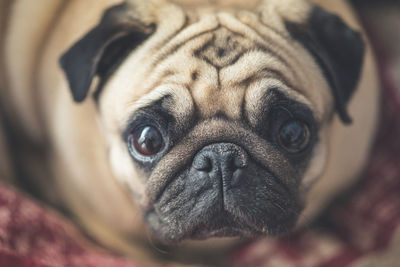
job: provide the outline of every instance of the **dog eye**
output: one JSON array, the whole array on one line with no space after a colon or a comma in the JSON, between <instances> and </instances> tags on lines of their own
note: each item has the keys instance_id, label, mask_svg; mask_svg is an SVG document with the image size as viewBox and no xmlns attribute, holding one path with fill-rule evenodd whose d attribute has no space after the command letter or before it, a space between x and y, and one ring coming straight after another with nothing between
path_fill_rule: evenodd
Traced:
<instances>
[{"instance_id":1,"label":"dog eye","mask_svg":"<svg viewBox=\"0 0 400 267\"><path fill-rule=\"evenodd\" d=\"M163 149L164 145L164 141L162 136L159 130L153 126L144 126L137 128L132 132L128 138L129 148L134 151L143 156L149 157L154 155L158 153Z\"/></svg>"},{"instance_id":2,"label":"dog eye","mask_svg":"<svg viewBox=\"0 0 400 267\"><path fill-rule=\"evenodd\" d=\"M310 140L310 129L306 124L301 121L297 120L290 120L284 124L280 129L278 139L279 145L289 152L292 153L297 153L303 150L308 144Z\"/></svg>"}]
</instances>

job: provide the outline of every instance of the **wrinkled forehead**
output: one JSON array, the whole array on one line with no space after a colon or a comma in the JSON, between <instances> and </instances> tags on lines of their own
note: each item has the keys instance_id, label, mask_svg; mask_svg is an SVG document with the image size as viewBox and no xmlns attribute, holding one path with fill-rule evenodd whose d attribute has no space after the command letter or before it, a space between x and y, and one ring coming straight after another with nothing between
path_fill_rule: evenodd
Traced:
<instances>
[{"instance_id":1,"label":"wrinkled forehead","mask_svg":"<svg viewBox=\"0 0 400 267\"><path fill-rule=\"evenodd\" d=\"M174 116L181 118L196 111L198 117L205 119L221 114L235 120L241 119L245 113L251 118L261 108L263 96L268 94L269 89L277 89L293 99L305 104L322 117L324 110L323 105L327 103L330 95L322 93L330 90L314 90L318 86L328 88L321 75L314 75L320 72L312 59L300 45L296 45L287 32L275 20L280 18L271 16L271 23L262 19L259 13L235 10L227 12L223 11L185 12L175 14L175 18L171 23L166 34L161 25L150 41L130 56L111 80L106 93L113 92L112 100L119 103L119 107L111 107L119 118L118 125L124 125L135 111L154 104L168 95L167 107Z\"/></svg>"}]
</instances>

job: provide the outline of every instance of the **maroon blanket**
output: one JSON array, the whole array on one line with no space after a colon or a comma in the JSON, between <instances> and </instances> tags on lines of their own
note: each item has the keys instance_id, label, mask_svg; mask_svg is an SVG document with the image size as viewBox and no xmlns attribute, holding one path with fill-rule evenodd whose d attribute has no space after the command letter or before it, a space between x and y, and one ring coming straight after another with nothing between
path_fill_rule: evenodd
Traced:
<instances>
[{"instance_id":1,"label":"maroon blanket","mask_svg":"<svg viewBox=\"0 0 400 267\"><path fill-rule=\"evenodd\" d=\"M381 60L381 74L383 82L383 109L378 138L369 163L361 180L348 195L335 202L314 226L287 238L258 240L234 253L231 257L232 266L324 266L382 266L400 266L400 243L394 243L395 233L400 241L400 86L395 84L391 72L390 65L383 56ZM75 227L59 215L45 208L19 193L5 186L0 186L0 266L40 267L45 266L96 266L125 267L142 266L100 249L83 237ZM375 265L375 261L380 262L380 265Z\"/></svg>"}]
</instances>

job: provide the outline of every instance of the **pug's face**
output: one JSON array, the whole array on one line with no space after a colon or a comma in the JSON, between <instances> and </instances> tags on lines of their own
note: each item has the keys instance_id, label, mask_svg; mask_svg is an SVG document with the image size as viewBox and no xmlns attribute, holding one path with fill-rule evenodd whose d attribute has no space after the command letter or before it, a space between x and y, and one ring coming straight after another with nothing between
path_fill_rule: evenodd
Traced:
<instances>
[{"instance_id":1,"label":"pug's face","mask_svg":"<svg viewBox=\"0 0 400 267\"><path fill-rule=\"evenodd\" d=\"M269 0L251 9L202 6L198 8L151 0L147 4L132 1L109 9L99 24L65 53L61 60L75 100L79 102L85 99L96 75L101 79L93 94L109 147L109 162L117 179L131 195L141 209L144 220L158 238L168 243L189 239L205 239L211 237L273 235L285 232L292 228L301 214L308 191L325 168L330 127L333 115L338 113L344 123L350 122L345 106L356 87L363 58L363 44L359 35L344 24L338 17L304 1L275 1Z\"/></svg>"}]
</instances>

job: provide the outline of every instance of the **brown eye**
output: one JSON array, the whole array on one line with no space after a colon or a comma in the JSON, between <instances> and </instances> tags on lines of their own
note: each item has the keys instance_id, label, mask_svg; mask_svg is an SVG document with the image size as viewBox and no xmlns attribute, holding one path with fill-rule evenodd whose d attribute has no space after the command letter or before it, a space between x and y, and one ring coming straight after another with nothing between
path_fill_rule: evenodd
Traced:
<instances>
[{"instance_id":1,"label":"brown eye","mask_svg":"<svg viewBox=\"0 0 400 267\"><path fill-rule=\"evenodd\" d=\"M158 129L153 126L146 126L135 129L129 137L129 145L131 149L132 147L138 153L143 156L149 157L154 155L158 153L163 149L164 145L164 141L162 136Z\"/></svg>"},{"instance_id":2,"label":"brown eye","mask_svg":"<svg viewBox=\"0 0 400 267\"><path fill-rule=\"evenodd\" d=\"M310 138L310 131L308 126L304 123L298 120L290 120L283 125L280 129L278 139L279 145L289 152L292 153L297 153L304 149L308 145Z\"/></svg>"}]
</instances>

